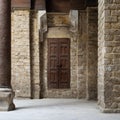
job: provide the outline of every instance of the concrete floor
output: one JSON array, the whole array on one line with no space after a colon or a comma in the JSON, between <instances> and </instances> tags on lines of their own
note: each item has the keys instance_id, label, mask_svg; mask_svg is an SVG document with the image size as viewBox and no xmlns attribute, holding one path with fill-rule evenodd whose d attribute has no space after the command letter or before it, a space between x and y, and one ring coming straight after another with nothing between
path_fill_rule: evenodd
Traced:
<instances>
[{"instance_id":1,"label":"concrete floor","mask_svg":"<svg viewBox=\"0 0 120 120\"><path fill-rule=\"evenodd\" d=\"M0 112L0 120L120 120L120 115L119 113L115 114L109 114L101 113L99 110L96 102L82 100L72 99L48 99L34 100L30 100L26 99L28 100L15 100L14 102L16 105L16 109L15 111L5 112Z\"/></svg>"}]
</instances>

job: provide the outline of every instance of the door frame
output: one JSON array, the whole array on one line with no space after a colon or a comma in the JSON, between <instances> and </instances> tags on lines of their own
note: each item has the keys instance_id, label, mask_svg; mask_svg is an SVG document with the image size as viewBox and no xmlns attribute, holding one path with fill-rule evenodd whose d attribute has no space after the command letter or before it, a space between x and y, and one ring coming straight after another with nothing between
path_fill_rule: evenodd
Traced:
<instances>
[{"instance_id":1,"label":"door frame","mask_svg":"<svg viewBox=\"0 0 120 120\"><path fill-rule=\"evenodd\" d=\"M47 60L47 88L50 89L70 89L71 87L70 88L71 84L70 86L71 80L71 71L70 67L71 65L70 58L71 54L70 56L71 52L70 54L70 40L71 42L70 38L47 38L47 45L48 49ZM68 61L69 61L68 65L68 69L65 71L68 71L68 77L69 81L67 82L68 86L64 88L60 87L59 83L60 85L60 81L58 78L58 82L57 85L58 83L58 88L52 88L48 86L50 86L49 83L50 85L49 80L49 76L50 78L49 73L50 75L49 71L50 73L49 66L50 59L49 56L50 58L49 53L49 40L59 40L57 44L60 44L60 40L64 40L64 39L69 41L67 44L68 46ZM57 53L60 53L60 47L61 46L57 45L58 49L57 48ZM60 63L59 59L60 61L60 54L58 54L57 57L57 63L59 61ZM57 76L60 77L59 75ZM61 73L57 73L59 74Z\"/></svg>"}]
</instances>

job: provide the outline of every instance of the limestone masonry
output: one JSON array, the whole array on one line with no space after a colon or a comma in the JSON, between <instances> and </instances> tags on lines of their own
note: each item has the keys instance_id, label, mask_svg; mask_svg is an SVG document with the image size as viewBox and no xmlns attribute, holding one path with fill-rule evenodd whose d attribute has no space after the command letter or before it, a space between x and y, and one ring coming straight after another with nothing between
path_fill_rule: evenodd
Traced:
<instances>
[{"instance_id":1,"label":"limestone masonry","mask_svg":"<svg viewBox=\"0 0 120 120\"><path fill-rule=\"evenodd\" d=\"M26 9L22 10L21 9L13 10L11 15L12 21L12 39L11 43L12 57L12 86L16 97L29 98L82 98L90 100L98 100L99 108L104 112L120 112L120 0L98 0L98 7L88 7L84 10L76 10L76 17L72 16L68 13L53 13L55 12L40 14L40 11L31 11ZM70 89L48 89L47 69L48 67L48 46L47 39L50 38L70 38ZM40 31L41 29L45 30L41 33ZM41 18L43 20L41 23Z\"/></svg>"}]
</instances>

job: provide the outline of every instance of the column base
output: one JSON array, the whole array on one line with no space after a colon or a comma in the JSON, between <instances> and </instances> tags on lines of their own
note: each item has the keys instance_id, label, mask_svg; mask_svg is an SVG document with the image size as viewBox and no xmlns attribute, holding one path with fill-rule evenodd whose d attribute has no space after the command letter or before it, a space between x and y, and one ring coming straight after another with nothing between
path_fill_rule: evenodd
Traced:
<instances>
[{"instance_id":1,"label":"column base","mask_svg":"<svg viewBox=\"0 0 120 120\"><path fill-rule=\"evenodd\" d=\"M11 90L13 89L5 88L0 88L0 111L10 111L15 109L15 106L13 102L13 97L14 99L15 93Z\"/></svg>"},{"instance_id":2,"label":"column base","mask_svg":"<svg viewBox=\"0 0 120 120\"><path fill-rule=\"evenodd\" d=\"M120 113L120 108L116 109L103 108L99 106L100 111L104 113Z\"/></svg>"}]
</instances>

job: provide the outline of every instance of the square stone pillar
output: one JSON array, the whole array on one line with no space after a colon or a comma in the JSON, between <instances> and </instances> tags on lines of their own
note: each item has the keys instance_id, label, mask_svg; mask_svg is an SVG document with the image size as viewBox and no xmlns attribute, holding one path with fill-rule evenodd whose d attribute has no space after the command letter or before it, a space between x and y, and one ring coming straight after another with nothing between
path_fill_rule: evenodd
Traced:
<instances>
[{"instance_id":1,"label":"square stone pillar","mask_svg":"<svg viewBox=\"0 0 120 120\"><path fill-rule=\"evenodd\" d=\"M0 111L7 111L15 109L15 107L13 103L14 92L12 91L11 84L11 0L0 0Z\"/></svg>"},{"instance_id":2,"label":"square stone pillar","mask_svg":"<svg viewBox=\"0 0 120 120\"><path fill-rule=\"evenodd\" d=\"M87 98L88 100L92 99L96 100L97 98L97 66L98 58L97 54L98 44L97 46L98 38L98 33L97 35L98 31L98 11L97 7L88 7L87 10L87 46L86 44L87 52L87 56L86 54L87 62L87 75L86 79L87 77L86 86L86 92Z\"/></svg>"},{"instance_id":3,"label":"square stone pillar","mask_svg":"<svg viewBox=\"0 0 120 120\"><path fill-rule=\"evenodd\" d=\"M100 107L103 112L120 112L120 0L98 0L98 48L99 46L98 51L98 102Z\"/></svg>"}]
</instances>

